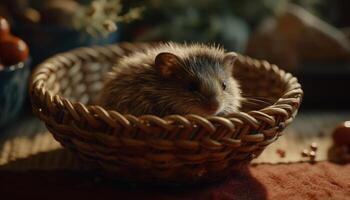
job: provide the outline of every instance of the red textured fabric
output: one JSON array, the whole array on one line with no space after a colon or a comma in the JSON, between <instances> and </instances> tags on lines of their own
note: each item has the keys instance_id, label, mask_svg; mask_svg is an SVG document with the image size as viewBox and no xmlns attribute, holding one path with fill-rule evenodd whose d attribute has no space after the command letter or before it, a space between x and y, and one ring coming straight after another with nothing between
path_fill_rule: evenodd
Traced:
<instances>
[{"instance_id":1,"label":"red textured fabric","mask_svg":"<svg viewBox=\"0 0 350 200\"><path fill-rule=\"evenodd\" d=\"M274 199L278 200L299 199L328 199L343 200L350 199L350 164L346 165L337 165L326 162L322 162L314 165L306 163L271 165L260 165L250 168L246 171L238 173L228 180L224 182L203 186L199 186L188 188L135 187L103 181L96 181L91 174L85 172L63 171L42 171L18 172L0 171L0 199L36 198L37 199L108 199L166 199L170 200L187 199L215 199L219 200L244 199Z\"/></svg>"}]
</instances>

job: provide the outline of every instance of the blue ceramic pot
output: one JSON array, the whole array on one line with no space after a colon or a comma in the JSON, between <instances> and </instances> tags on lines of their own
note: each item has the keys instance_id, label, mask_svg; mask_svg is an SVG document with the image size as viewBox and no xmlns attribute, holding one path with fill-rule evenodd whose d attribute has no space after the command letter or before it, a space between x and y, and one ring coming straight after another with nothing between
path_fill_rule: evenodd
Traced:
<instances>
[{"instance_id":1,"label":"blue ceramic pot","mask_svg":"<svg viewBox=\"0 0 350 200\"><path fill-rule=\"evenodd\" d=\"M28 61L19 63L15 65L8 67L0 71L0 127L2 127L8 123L12 121L17 117L21 110L22 106L27 94L28 79L30 71L30 61Z\"/></svg>"}]
</instances>

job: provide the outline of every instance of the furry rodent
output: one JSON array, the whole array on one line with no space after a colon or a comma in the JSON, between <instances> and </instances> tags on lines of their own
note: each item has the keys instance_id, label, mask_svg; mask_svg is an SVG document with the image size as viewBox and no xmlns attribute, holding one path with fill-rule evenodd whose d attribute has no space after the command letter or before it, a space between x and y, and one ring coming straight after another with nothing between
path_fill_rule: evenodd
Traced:
<instances>
[{"instance_id":1,"label":"furry rodent","mask_svg":"<svg viewBox=\"0 0 350 200\"><path fill-rule=\"evenodd\" d=\"M149 114L160 116L175 114L220 115L225 115L237 111L241 105L241 93L239 85L232 75L232 71L237 55L232 52L226 52L223 48L201 44L188 44L167 43L161 44L156 47L121 58L109 73L100 95L99 100L99 104L107 109L112 109L124 114L142 115Z\"/></svg>"}]
</instances>

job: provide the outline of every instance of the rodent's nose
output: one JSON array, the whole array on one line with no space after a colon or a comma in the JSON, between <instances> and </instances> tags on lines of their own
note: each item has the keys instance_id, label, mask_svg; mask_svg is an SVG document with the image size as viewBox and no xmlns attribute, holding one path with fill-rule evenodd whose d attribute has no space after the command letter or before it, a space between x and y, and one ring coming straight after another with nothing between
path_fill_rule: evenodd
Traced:
<instances>
[{"instance_id":1,"label":"rodent's nose","mask_svg":"<svg viewBox=\"0 0 350 200\"><path fill-rule=\"evenodd\" d=\"M219 107L219 105L220 105L218 100L215 98L210 98L209 100L208 98L207 104L206 106L208 110L212 111L216 111Z\"/></svg>"}]
</instances>

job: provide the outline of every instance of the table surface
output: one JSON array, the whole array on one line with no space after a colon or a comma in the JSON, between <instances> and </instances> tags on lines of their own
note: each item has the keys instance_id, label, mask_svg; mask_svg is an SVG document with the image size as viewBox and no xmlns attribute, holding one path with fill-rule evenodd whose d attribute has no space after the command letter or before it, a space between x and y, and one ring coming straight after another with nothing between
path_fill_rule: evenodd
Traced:
<instances>
[{"instance_id":1,"label":"table surface","mask_svg":"<svg viewBox=\"0 0 350 200\"><path fill-rule=\"evenodd\" d=\"M0 131L1 135L0 140L0 168L13 169L32 168L65 169L78 167L75 157L65 150L55 141L42 122L30 114L30 112L25 112L15 123ZM266 148L262 154L252 162L259 163L280 163L299 162L305 160L301 155L301 151L309 146L312 142L316 142L319 146L316 159L319 161L327 160L327 152L332 143L330 135L334 127L339 123L350 118L350 111L300 111L293 123L285 130L283 135L275 142ZM276 152L278 148L286 151L286 157L281 157ZM20 159L30 157L34 159L25 159L19 162ZM65 164L60 162L61 159L65 160Z\"/></svg>"}]
</instances>

